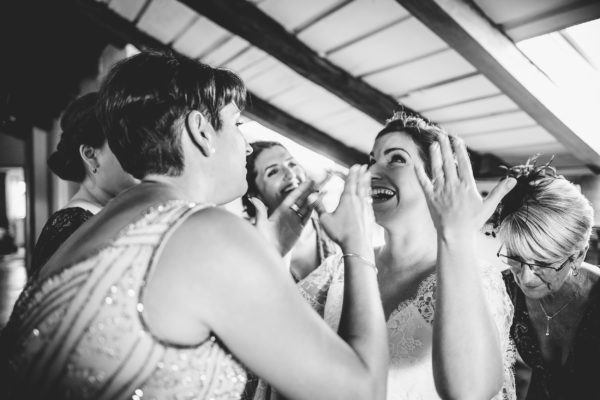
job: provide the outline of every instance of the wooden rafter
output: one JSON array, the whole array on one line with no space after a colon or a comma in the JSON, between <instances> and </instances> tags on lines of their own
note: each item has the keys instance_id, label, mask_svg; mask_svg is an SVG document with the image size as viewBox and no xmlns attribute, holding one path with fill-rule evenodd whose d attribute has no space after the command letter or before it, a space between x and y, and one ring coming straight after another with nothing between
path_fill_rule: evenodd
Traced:
<instances>
[{"instance_id":1,"label":"wooden rafter","mask_svg":"<svg viewBox=\"0 0 600 400\"><path fill-rule=\"evenodd\" d=\"M394 111L403 110L408 113L418 115L415 111L398 103L393 97L383 93L322 57L291 33L287 32L284 27L253 4L246 0L178 0L197 12L203 15L230 32L239 36L285 64L293 70L342 99L349 104L381 123L391 116Z\"/></svg>"},{"instance_id":2,"label":"wooden rafter","mask_svg":"<svg viewBox=\"0 0 600 400\"><path fill-rule=\"evenodd\" d=\"M250 92L249 103L245 113L254 119L276 130L287 137L331 158L344 165L348 166L358 162L365 162L367 155L346 145L314 127L273 106ZM162 51L169 51L176 53L172 48L136 28L131 22L114 12L103 3L87 0L73 0L80 10L95 23L104 28L112 35L115 40L121 43L130 43L141 49L150 49Z\"/></svg>"},{"instance_id":3,"label":"wooden rafter","mask_svg":"<svg viewBox=\"0 0 600 400\"><path fill-rule=\"evenodd\" d=\"M548 78L538 70L505 34L500 31L476 8L467 0L397 0L397 2L442 38L500 89L594 172L600 172L600 150L593 142L596 128L582 126L578 120L565 112L568 108L558 90Z\"/></svg>"}]
</instances>

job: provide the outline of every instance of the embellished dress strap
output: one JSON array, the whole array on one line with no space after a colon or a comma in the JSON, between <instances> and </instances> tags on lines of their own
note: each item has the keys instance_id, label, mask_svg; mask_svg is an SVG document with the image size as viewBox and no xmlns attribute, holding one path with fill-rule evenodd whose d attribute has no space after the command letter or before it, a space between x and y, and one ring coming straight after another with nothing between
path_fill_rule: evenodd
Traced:
<instances>
[{"instance_id":1,"label":"embellished dress strap","mask_svg":"<svg viewBox=\"0 0 600 400\"><path fill-rule=\"evenodd\" d=\"M337 254L329 257L306 277L297 283L297 288L301 295L319 315L323 317L326 303L331 284L334 280L338 280L343 277L343 264L341 258L341 254Z\"/></svg>"}]
</instances>

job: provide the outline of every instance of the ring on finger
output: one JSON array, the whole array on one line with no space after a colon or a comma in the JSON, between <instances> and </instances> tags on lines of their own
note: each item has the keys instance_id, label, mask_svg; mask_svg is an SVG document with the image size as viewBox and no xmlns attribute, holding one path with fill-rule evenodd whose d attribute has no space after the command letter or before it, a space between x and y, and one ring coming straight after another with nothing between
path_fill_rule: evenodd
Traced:
<instances>
[{"instance_id":1,"label":"ring on finger","mask_svg":"<svg viewBox=\"0 0 600 400\"><path fill-rule=\"evenodd\" d=\"M304 215L300 212L300 209L298 205L294 203L288 208L291 210L302 220L304 219Z\"/></svg>"}]
</instances>

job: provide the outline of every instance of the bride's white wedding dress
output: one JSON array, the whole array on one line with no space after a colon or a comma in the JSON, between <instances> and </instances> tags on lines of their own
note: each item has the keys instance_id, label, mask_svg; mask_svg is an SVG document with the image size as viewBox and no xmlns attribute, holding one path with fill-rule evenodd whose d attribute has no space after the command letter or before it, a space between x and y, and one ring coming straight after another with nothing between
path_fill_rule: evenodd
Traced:
<instances>
[{"instance_id":1,"label":"bride's white wedding dress","mask_svg":"<svg viewBox=\"0 0 600 400\"><path fill-rule=\"evenodd\" d=\"M389 337L390 365L389 370L387 400L419 400L440 399L434 386L432 363L432 327L435 311L436 274L432 274L420 283L416 296L403 302L392 312L387 321ZM504 357L504 382L502 390L493 400L511 400L516 399L513 369L515 353L509 337L509 332L513 315L513 306L506 292L500 272L491 266L481 268L484 291L490 311L496 324ZM301 282L299 286L304 295L316 309L321 310L323 306L321 302L325 297L324 317L328 324L337 330L343 301L343 263L339 255L328 258L305 282ZM322 292L328 287L326 297Z\"/></svg>"}]
</instances>

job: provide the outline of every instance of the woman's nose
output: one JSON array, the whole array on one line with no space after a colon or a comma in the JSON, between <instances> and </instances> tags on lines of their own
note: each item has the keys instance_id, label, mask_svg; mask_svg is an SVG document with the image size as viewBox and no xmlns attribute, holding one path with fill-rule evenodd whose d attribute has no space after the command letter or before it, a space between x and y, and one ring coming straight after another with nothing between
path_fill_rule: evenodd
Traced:
<instances>
[{"instance_id":1,"label":"woman's nose","mask_svg":"<svg viewBox=\"0 0 600 400\"><path fill-rule=\"evenodd\" d=\"M521 264L521 282L526 285L533 283L537 278L536 274L532 271L530 266L526 264Z\"/></svg>"},{"instance_id":2,"label":"woman's nose","mask_svg":"<svg viewBox=\"0 0 600 400\"><path fill-rule=\"evenodd\" d=\"M288 166L284 166L283 168L284 176L285 178L290 180L296 177L296 173L295 173L294 169Z\"/></svg>"}]
</instances>

